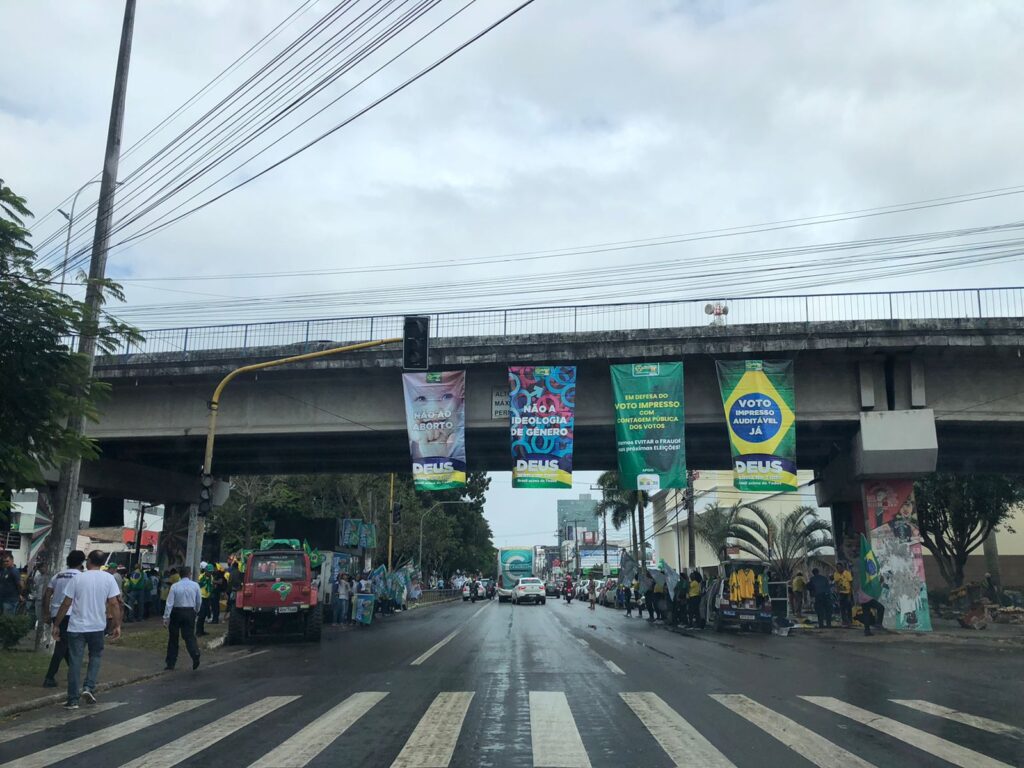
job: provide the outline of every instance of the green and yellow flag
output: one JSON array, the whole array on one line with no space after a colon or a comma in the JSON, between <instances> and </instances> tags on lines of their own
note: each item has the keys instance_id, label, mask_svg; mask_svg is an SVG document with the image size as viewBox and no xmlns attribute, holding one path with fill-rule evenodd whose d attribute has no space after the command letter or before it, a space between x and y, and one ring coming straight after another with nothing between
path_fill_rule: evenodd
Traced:
<instances>
[{"instance_id":1,"label":"green and yellow flag","mask_svg":"<svg viewBox=\"0 0 1024 768\"><path fill-rule=\"evenodd\" d=\"M718 376L733 458L735 487L742 491L784 491L797 489L795 398L792 361L741 360L737 361L716 361Z\"/></svg>"},{"instance_id":2,"label":"green and yellow flag","mask_svg":"<svg viewBox=\"0 0 1024 768\"><path fill-rule=\"evenodd\" d=\"M882 590L880 570L877 559L867 538L861 533L859 580L860 591L872 598L877 599L881 596Z\"/></svg>"}]
</instances>

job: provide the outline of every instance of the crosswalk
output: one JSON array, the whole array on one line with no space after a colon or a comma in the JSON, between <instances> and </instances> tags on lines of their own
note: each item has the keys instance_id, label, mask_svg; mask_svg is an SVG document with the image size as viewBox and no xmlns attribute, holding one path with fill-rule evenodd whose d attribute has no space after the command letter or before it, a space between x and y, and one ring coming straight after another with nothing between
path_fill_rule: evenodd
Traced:
<instances>
[{"instance_id":1,"label":"crosswalk","mask_svg":"<svg viewBox=\"0 0 1024 768\"><path fill-rule=\"evenodd\" d=\"M592 727L586 701L556 690L526 691L524 712L508 711L503 715L508 722L528 714L529 746L509 735L507 763L499 760L488 765L530 765L540 768L584 768L646 764L720 768L774 764L763 759L773 743L798 764L851 768L878 768L892 764L999 768L1024 764L1024 728L920 699L877 700L870 709L834 697L809 695L773 698L768 702L741 693L715 693L687 699L689 718L654 691L619 691L611 724L629 735L621 755L599 747L580 724ZM192 699L173 702L144 713L124 702L103 703L74 712L50 712L0 730L0 768L46 768L71 758L126 768L170 768L181 765L247 765L251 768L294 768L338 764L358 733L364 740L385 722L391 728L371 757L359 763L396 768L444 768L451 765L481 765L469 746L480 723L471 714L484 705L475 691L440 691L413 708L398 692L365 691L352 693L323 709L323 698L307 698L310 694L265 696L219 711L220 699ZM889 759L867 760L861 747L867 739L893 750ZM210 755L234 755L241 744L262 743L262 747L225 763ZM117 752L117 741L126 735L143 734L127 753ZM44 734L54 735L41 750L19 749L19 743L41 743ZM180 716L192 717L184 731L172 727ZM656 757L642 762L635 756L645 749ZM974 748L952 741L961 732ZM919 726L930 721L942 737ZM1021 760L1005 761L1007 755L1021 755ZM914 725L897 718L905 712ZM999 758L983 753L991 746Z\"/></svg>"}]
</instances>

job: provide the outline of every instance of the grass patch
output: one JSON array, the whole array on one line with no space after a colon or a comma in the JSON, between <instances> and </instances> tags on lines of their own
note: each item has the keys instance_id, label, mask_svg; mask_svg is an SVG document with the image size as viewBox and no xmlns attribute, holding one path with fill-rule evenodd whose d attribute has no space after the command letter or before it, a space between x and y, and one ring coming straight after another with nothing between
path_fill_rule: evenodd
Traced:
<instances>
[{"instance_id":1,"label":"grass patch","mask_svg":"<svg viewBox=\"0 0 1024 768\"><path fill-rule=\"evenodd\" d=\"M151 628L137 628L127 629L123 624L121 638L117 641L106 640L113 647L118 647L139 650L158 651L162 652L166 649L168 636L166 628L159 626Z\"/></svg>"},{"instance_id":2,"label":"grass patch","mask_svg":"<svg viewBox=\"0 0 1024 768\"><path fill-rule=\"evenodd\" d=\"M0 652L0 689L22 685L40 685L49 665L50 654L19 650L5 650Z\"/></svg>"}]
</instances>

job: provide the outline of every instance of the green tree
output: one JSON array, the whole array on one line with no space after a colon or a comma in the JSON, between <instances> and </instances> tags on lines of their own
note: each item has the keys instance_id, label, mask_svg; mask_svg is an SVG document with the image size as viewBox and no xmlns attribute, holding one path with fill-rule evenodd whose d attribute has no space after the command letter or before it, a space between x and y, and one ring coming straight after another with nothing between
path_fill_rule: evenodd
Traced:
<instances>
[{"instance_id":1,"label":"green tree","mask_svg":"<svg viewBox=\"0 0 1024 768\"><path fill-rule=\"evenodd\" d=\"M1024 483L1020 478L1002 475L989 475L934 473L916 481L914 490L918 523L923 543L933 555L940 572L950 587L957 587L963 585L965 564L969 555L983 543L993 530L1009 518L1015 505L1024 502Z\"/></svg>"},{"instance_id":2,"label":"green tree","mask_svg":"<svg viewBox=\"0 0 1024 768\"><path fill-rule=\"evenodd\" d=\"M648 492L636 490L625 490L621 488L620 477L618 471L608 471L601 474L597 483L602 492L602 498L596 510L600 516L611 514L612 524L617 529L629 519L633 527L634 556L641 563L646 562L647 545L644 518L644 511L651 501ZM640 555L641 548L645 554Z\"/></svg>"},{"instance_id":3,"label":"green tree","mask_svg":"<svg viewBox=\"0 0 1024 768\"><path fill-rule=\"evenodd\" d=\"M720 561L728 560L728 549L732 544L734 530L744 511L756 506L739 502L727 507L716 502L706 504L702 514L697 517L695 531L696 535L710 547L716 554Z\"/></svg>"},{"instance_id":4,"label":"green tree","mask_svg":"<svg viewBox=\"0 0 1024 768\"><path fill-rule=\"evenodd\" d=\"M821 558L822 549L834 546L831 524L819 516L815 507L799 506L778 520L754 503L744 507L751 515L736 514L729 532L730 540L739 550L771 565L774 576L789 582L801 562L813 562Z\"/></svg>"},{"instance_id":5,"label":"green tree","mask_svg":"<svg viewBox=\"0 0 1024 768\"><path fill-rule=\"evenodd\" d=\"M88 360L72 350L71 341L90 317L85 304L53 289L52 271L37 266L25 222L32 216L26 202L0 180L0 382L0 477L10 490L41 485L45 469L78 458L95 458L98 454L95 442L68 428L68 418L81 416L94 421L98 418L98 407L110 387L88 378ZM126 340L141 341L136 330L105 315L97 331L97 350L110 353ZM103 280L104 292L121 301L124 297L117 283ZM0 514L10 509L6 494L0 494Z\"/></svg>"}]
</instances>

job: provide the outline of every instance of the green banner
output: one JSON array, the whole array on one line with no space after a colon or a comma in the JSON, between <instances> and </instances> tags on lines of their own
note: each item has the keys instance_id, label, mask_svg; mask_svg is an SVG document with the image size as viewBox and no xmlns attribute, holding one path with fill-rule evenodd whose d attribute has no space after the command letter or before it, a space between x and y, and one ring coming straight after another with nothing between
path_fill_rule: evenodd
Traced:
<instances>
[{"instance_id":1,"label":"green banner","mask_svg":"<svg viewBox=\"0 0 1024 768\"><path fill-rule=\"evenodd\" d=\"M716 361L718 376L733 458L735 488L744 491L778 491L797 490L795 403L792 361L747 360L743 361Z\"/></svg>"},{"instance_id":2,"label":"green banner","mask_svg":"<svg viewBox=\"0 0 1024 768\"><path fill-rule=\"evenodd\" d=\"M653 493L662 488L685 488L687 484L683 390L683 363L636 363L611 366L615 414L617 448L621 487L626 490L641 490Z\"/></svg>"}]
</instances>

